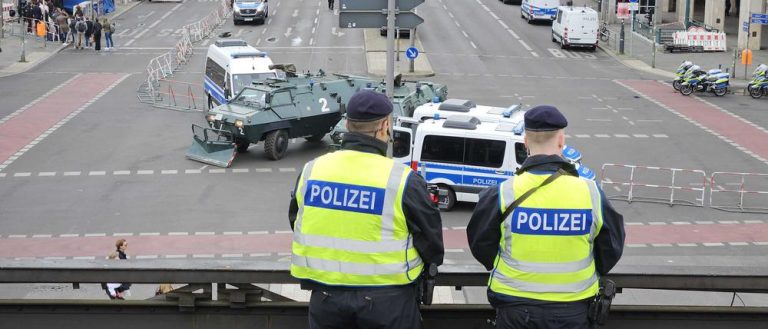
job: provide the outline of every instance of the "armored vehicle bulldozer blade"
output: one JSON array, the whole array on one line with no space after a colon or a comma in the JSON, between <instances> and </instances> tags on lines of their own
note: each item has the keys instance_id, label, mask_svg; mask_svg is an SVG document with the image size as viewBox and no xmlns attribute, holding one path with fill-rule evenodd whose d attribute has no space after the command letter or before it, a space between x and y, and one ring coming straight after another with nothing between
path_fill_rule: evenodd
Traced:
<instances>
[{"instance_id":1,"label":"armored vehicle bulldozer blade","mask_svg":"<svg viewBox=\"0 0 768 329\"><path fill-rule=\"evenodd\" d=\"M186 157L193 160L212 165L226 168L230 166L236 154L236 146L231 132L224 130L203 127L192 124L193 138L193 142L186 152Z\"/></svg>"}]
</instances>

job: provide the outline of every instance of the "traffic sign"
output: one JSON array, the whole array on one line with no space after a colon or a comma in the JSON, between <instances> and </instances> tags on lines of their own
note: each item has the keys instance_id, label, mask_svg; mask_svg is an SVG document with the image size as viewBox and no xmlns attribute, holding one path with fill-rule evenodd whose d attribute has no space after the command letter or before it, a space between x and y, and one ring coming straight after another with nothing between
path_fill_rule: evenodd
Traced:
<instances>
[{"instance_id":1,"label":"traffic sign","mask_svg":"<svg viewBox=\"0 0 768 329\"><path fill-rule=\"evenodd\" d=\"M639 3L637 2L630 2L629 5L629 10L632 11L638 11L639 9Z\"/></svg>"},{"instance_id":2,"label":"traffic sign","mask_svg":"<svg viewBox=\"0 0 768 329\"><path fill-rule=\"evenodd\" d=\"M751 21L752 24L768 24L768 18L752 18Z\"/></svg>"},{"instance_id":3,"label":"traffic sign","mask_svg":"<svg viewBox=\"0 0 768 329\"><path fill-rule=\"evenodd\" d=\"M751 13L751 18L754 19L768 19L768 14L764 14L754 13L752 15Z\"/></svg>"},{"instance_id":4,"label":"traffic sign","mask_svg":"<svg viewBox=\"0 0 768 329\"><path fill-rule=\"evenodd\" d=\"M339 16L339 26L343 28L379 28L387 25L387 16L385 13L372 11L340 11ZM424 21L420 16L412 12L402 12L397 14L396 13L395 25L397 28L406 29L413 29Z\"/></svg>"},{"instance_id":5,"label":"traffic sign","mask_svg":"<svg viewBox=\"0 0 768 329\"><path fill-rule=\"evenodd\" d=\"M370 11L379 11L387 8L387 0L341 0L341 11L357 10ZM426 0L398 0L395 7L402 12L411 10L424 2Z\"/></svg>"},{"instance_id":6,"label":"traffic sign","mask_svg":"<svg viewBox=\"0 0 768 329\"><path fill-rule=\"evenodd\" d=\"M412 60L418 57L419 53L418 49L414 47L409 47L406 51L405 53L407 58L411 59Z\"/></svg>"}]
</instances>

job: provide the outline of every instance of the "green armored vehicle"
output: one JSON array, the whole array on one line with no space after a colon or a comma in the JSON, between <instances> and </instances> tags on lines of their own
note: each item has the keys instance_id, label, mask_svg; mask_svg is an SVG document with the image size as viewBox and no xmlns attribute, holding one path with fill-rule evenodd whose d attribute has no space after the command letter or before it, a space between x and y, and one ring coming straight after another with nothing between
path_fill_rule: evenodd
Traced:
<instances>
[{"instance_id":1,"label":"green armored vehicle","mask_svg":"<svg viewBox=\"0 0 768 329\"><path fill-rule=\"evenodd\" d=\"M399 75L395 79L395 87L393 101L393 116L397 117L401 116L410 117L418 106L434 101L439 102L446 100L447 96L447 87L444 85L423 81L402 81ZM331 138L334 143L340 143L344 134L347 132L346 125L346 119L342 118L336 125L331 133ZM386 86L383 82L370 87L373 89L385 93Z\"/></svg>"},{"instance_id":2,"label":"green armored vehicle","mask_svg":"<svg viewBox=\"0 0 768 329\"><path fill-rule=\"evenodd\" d=\"M379 80L367 78L342 75L327 76L321 71L317 74L295 74L295 67L291 65L275 65L269 68L279 69L286 72L286 79L269 79L244 88L227 104L223 104L208 111L206 117L209 127L203 127L192 124L194 141L186 153L187 158L205 163L229 168L237 152L245 152L250 145L263 141L265 154L269 159L278 160L284 157L288 148L289 139L302 137L311 142L320 141L340 120L346 103L357 90L380 84Z\"/></svg>"}]
</instances>

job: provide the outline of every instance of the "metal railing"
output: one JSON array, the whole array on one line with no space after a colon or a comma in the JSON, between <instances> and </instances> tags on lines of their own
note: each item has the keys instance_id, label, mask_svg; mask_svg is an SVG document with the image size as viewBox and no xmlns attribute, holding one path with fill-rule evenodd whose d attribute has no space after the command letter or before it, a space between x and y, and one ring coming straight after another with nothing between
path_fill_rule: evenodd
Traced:
<instances>
[{"instance_id":1,"label":"metal railing","mask_svg":"<svg viewBox=\"0 0 768 329\"><path fill-rule=\"evenodd\" d=\"M705 190L707 185L707 174L701 170L628 165L607 163L602 166L600 184L602 189L606 186L621 186L628 187L627 195L606 195L610 199L620 199L631 203L636 200L641 201L666 203L671 206L677 204L704 207ZM638 195L638 189L646 189L654 191L662 190L669 194L661 196ZM622 169L629 172L618 180L614 177L616 169ZM696 196L696 199L680 199L680 192L693 192L690 196ZM652 177L638 177L642 173L647 174ZM689 177L680 177L687 174Z\"/></svg>"},{"instance_id":2,"label":"metal railing","mask_svg":"<svg viewBox=\"0 0 768 329\"><path fill-rule=\"evenodd\" d=\"M147 77L136 91L140 102L150 104L155 107L183 111L202 111L199 100L200 92L196 97L190 85L187 95L191 101L180 105L175 99L168 99L168 97L175 98L172 87L170 91L161 85L178 70L187 63L193 54L193 45L209 36L212 32L222 24L231 11L228 0L222 0L214 11L213 11L200 21L182 27L182 35L174 47L166 53L151 59L146 68Z\"/></svg>"},{"instance_id":3,"label":"metal railing","mask_svg":"<svg viewBox=\"0 0 768 329\"><path fill-rule=\"evenodd\" d=\"M187 285L166 294L145 300L72 299L60 300L0 299L0 324L6 329L45 327L86 327L91 324L110 322L110 328L168 328L219 328L249 326L255 328L307 328L307 302L297 302L269 291L263 284L297 284L296 280L290 275L287 263L226 260L165 260L60 260L0 261L0 283L65 283L77 288L80 283L118 282L145 283L181 283ZM619 266L607 277L615 281L620 292L630 289L651 289L646 293L653 294L660 290L721 292L736 293L768 293L768 268L761 267L707 266ZM637 305L614 305L607 328L639 328L651 326L656 329L677 328L764 328L768 320L768 307ZM437 304L421 307L425 328L492 328L495 312L489 304ZM443 265L435 284L450 287L485 287L489 273L478 265Z\"/></svg>"},{"instance_id":4,"label":"metal railing","mask_svg":"<svg viewBox=\"0 0 768 329\"><path fill-rule=\"evenodd\" d=\"M715 172L711 174L710 183L710 207L726 211L756 213L768 213L768 174L748 173L720 172ZM721 199L716 199L718 195Z\"/></svg>"}]
</instances>

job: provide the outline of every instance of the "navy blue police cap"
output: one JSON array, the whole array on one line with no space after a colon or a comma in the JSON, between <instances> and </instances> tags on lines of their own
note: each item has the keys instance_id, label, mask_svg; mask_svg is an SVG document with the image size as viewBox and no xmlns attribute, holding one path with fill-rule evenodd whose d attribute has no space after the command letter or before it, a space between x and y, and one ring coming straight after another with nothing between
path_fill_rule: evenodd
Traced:
<instances>
[{"instance_id":1,"label":"navy blue police cap","mask_svg":"<svg viewBox=\"0 0 768 329\"><path fill-rule=\"evenodd\" d=\"M393 112L393 106L392 104L385 94L370 90L362 90L355 93L350 99L347 106L347 119L352 121L365 122L378 120L388 116Z\"/></svg>"},{"instance_id":2,"label":"navy blue police cap","mask_svg":"<svg viewBox=\"0 0 768 329\"><path fill-rule=\"evenodd\" d=\"M539 105L527 111L524 116L525 129L532 131L552 131L562 129L568 126L567 120L563 115L556 107L547 105Z\"/></svg>"}]
</instances>

